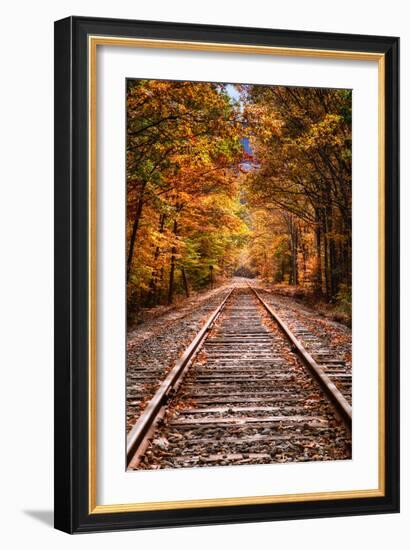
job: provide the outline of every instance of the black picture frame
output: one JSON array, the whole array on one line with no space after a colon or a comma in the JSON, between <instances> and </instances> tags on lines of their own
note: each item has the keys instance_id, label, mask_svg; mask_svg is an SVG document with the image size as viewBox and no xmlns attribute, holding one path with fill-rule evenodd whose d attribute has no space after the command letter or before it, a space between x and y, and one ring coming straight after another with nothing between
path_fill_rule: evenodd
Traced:
<instances>
[{"instance_id":1,"label":"black picture frame","mask_svg":"<svg viewBox=\"0 0 410 550\"><path fill-rule=\"evenodd\" d=\"M143 21L105 19L86 17L69 17L55 22L55 527L68 533L211 524L281 520L399 512L399 39L394 37L370 36ZM163 510L90 513L89 499L89 258L88 123L88 55L87 42L90 35L214 43L351 52L374 52L384 56L385 70L385 134L384 138L385 180L385 286L384 290L385 308L385 486L384 497L339 499Z\"/></svg>"}]
</instances>

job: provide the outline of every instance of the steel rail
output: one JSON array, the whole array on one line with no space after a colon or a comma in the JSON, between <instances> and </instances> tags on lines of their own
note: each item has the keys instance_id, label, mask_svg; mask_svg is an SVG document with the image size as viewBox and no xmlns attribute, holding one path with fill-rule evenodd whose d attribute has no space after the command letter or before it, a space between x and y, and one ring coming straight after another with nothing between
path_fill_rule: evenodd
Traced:
<instances>
[{"instance_id":1,"label":"steel rail","mask_svg":"<svg viewBox=\"0 0 410 550\"><path fill-rule=\"evenodd\" d=\"M295 336L284 322L261 297L255 288L248 283L249 286L265 309L277 324L290 342L294 351L298 354L302 361L306 365L334 406L348 429L351 430L352 424L352 407L340 391L327 375L322 368L314 359Z\"/></svg>"},{"instance_id":2,"label":"steel rail","mask_svg":"<svg viewBox=\"0 0 410 550\"><path fill-rule=\"evenodd\" d=\"M204 342L209 332L222 311L227 301L235 289L231 288L227 295L215 310L210 315L201 329L191 343L163 381L143 412L127 436L127 466L143 445L158 417L162 408L175 392L189 364Z\"/></svg>"}]
</instances>

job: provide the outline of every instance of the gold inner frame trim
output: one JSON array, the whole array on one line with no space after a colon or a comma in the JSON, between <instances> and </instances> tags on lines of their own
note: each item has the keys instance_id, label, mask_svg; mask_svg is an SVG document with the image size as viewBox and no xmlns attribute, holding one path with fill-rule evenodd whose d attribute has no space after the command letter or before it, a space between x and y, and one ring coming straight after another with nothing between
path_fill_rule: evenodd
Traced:
<instances>
[{"instance_id":1,"label":"gold inner frame trim","mask_svg":"<svg viewBox=\"0 0 410 550\"><path fill-rule=\"evenodd\" d=\"M88 237L89 249L89 314L88 321L89 347L88 368L89 390L88 478L89 514L96 514L230 506L257 504L315 501L381 497L385 495L385 242L384 220L385 216L385 56L381 53L292 48L182 41L96 36L90 35L88 39L88 115L89 137L88 178L89 217ZM96 333L97 311L96 296L96 233L97 145L96 106L97 84L96 66L97 58L97 46L111 46L220 52L225 53L241 53L292 57L324 58L346 60L378 61L378 212L379 218L378 237L379 243L378 252L379 284L378 288L379 306L378 332L379 336L378 348L379 352L378 377L378 434L379 438L378 461L378 488L366 490L336 491L309 493L205 499L97 505L97 455L96 451L97 425L97 389L96 380L97 372Z\"/></svg>"}]
</instances>

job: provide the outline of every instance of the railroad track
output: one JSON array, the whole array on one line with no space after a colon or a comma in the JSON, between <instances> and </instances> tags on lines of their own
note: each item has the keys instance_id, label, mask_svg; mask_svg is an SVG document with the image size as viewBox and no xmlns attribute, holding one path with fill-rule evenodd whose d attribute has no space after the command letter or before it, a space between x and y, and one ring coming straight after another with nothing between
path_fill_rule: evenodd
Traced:
<instances>
[{"instance_id":1,"label":"railroad track","mask_svg":"<svg viewBox=\"0 0 410 550\"><path fill-rule=\"evenodd\" d=\"M216 290L215 296L210 296L205 300L200 300L194 312L190 306L181 315L181 309L177 310L171 319L169 313L157 320L155 326L151 320L143 335L134 339L132 334L127 343L127 371L126 375L127 401L127 432L131 430L149 400L153 397L161 382L164 378L172 362L177 360L184 350L184 345L179 340L181 330L187 340L193 339L203 323L203 319L210 315L231 289L229 287ZM167 348L167 361L161 361L161 348Z\"/></svg>"},{"instance_id":2,"label":"railroad track","mask_svg":"<svg viewBox=\"0 0 410 550\"><path fill-rule=\"evenodd\" d=\"M347 398L330 377L325 365L334 365L328 357L328 363L320 365L307 351L300 341L262 298L257 290L246 286L233 288L211 315L183 355L166 377L127 436L127 461L129 469L152 469L218 465L257 464L279 462L346 459L351 457L351 408Z\"/></svg>"},{"instance_id":3,"label":"railroad track","mask_svg":"<svg viewBox=\"0 0 410 550\"><path fill-rule=\"evenodd\" d=\"M267 303L273 299L272 309L279 315L283 322L291 331L328 377L342 394L351 406L352 402L352 375L351 364L340 352L336 354L330 342L325 343L329 338L324 339L320 333L320 329L313 332L311 327L305 323L302 316L296 315L291 308L287 307L271 295L272 294L262 288L259 292L263 300Z\"/></svg>"}]
</instances>

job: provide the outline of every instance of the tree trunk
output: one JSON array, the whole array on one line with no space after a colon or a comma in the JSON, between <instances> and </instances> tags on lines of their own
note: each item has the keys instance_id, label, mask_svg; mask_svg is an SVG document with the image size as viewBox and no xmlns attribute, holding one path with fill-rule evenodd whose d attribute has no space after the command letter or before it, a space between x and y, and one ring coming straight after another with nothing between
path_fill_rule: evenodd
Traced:
<instances>
[{"instance_id":1,"label":"tree trunk","mask_svg":"<svg viewBox=\"0 0 410 550\"><path fill-rule=\"evenodd\" d=\"M128 284L133 257L136 238L137 233L142 212L143 204L143 199L145 184L141 191L140 198L139 198L137 207L134 219L130 241L128 256L127 261L127 282Z\"/></svg>"},{"instance_id":2,"label":"tree trunk","mask_svg":"<svg viewBox=\"0 0 410 550\"><path fill-rule=\"evenodd\" d=\"M324 246L324 269L325 277L326 297L329 301L332 295L331 282L331 273L330 260L329 247L328 226L328 222L327 213L325 210L324 217L324 232L323 236Z\"/></svg>"},{"instance_id":3,"label":"tree trunk","mask_svg":"<svg viewBox=\"0 0 410 550\"><path fill-rule=\"evenodd\" d=\"M183 268L182 266L181 271L183 284L185 292L187 298L189 298L190 294L189 293L189 289L188 282L185 270L184 266Z\"/></svg>"},{"instance_id":4,"label":"tree trunk","mask_svg":"<svg viewBox=\"0 0 410 550\"><path fill-rule=\"evenodd\" d=\"M157 301L156 293L158 280L158 270L157 263L160 253L160 248L158 245L155 250L154 257L154 262L152 274L149 287L150 287L150 291L148 300L149 304L156 305ZM159 233L162 234L164 230L164 226L166 217L165 213L160 215L159 229Z\"/></svg>"},{"instance_id":5,"label":"tree trunk","mask_svg":"<svg viewBox=\"0 0 410 550\"><path fill-rule=\"evenodd\" d=\"M164 284L164 267L162 264L160 271L158 288L157 289L157 303L161 304L163 294Z\"/></svg>"},{"instance_id":6,"label":"tree trunk","mask_svg":"<svg viewBox=\"0 0 410 550\"><path fill-rule=\"evenodd\" d=\"M173 301L174 285L175 263L175 256L177 251L177 247L174 245L171 250L171 254L170 271L169 280L168 301L168 305L171 305ZM178 221L174 220L173 228L173 232L176 237L177 234L177 228L178 230L177 222Z\"/></svg>"},{"instance_id":7,"label":"tree trunk","mask_svg":"<svg viewBox=\"0 0 410 550\"><path fill-rule=\"evenodd\" d=\"M295 225L294 228L294 283L297 287L299 284L299 264L298 260L299 238L299 229L297 225Z\"/></svg>"},{"instance_id":8,"label":"tree trunk","mask_svg":"<svg viewBox=\"0 0 410 550\"><path fill-rule=\"evenodd\" d=\"M298 229L296 225L292 219L291 221L291 255L292 269L291 276L292 274L291 280L293 285L298 285L298 261L297 257L298 251Z\"/></svg>"},{"instance_id":9,"label":"tree trunk","mask_svg":"<svg viewBox=\"0 0 410 550\"><path fill-rule=\"evenodd\" d=\"M282 255L281 259L280 268L280 278L279 282L283 282L284 281L286 269L284 256Z\"/></svg>"},{"instance_id":10,"label":"tree trunk","mask_svg":"<svg viewBox=\"0 0 410 550\"><path fill-rule=\"evenodd\" d=\"M333 225L333 213L330 208L326 215L327 223L327 231L329 235L328 239L329 247L329 270L330 292L330 299L333 300L338 290L338 277L336 271L337 262L335 244L334 240Z\"/></svg>"},{"instance_id":11,"label":"tree trunk","mask_svg":"<svg viewBox=\"0 0 410 550\"><path fill-rule=\"evenodd\" d=\"M307 276L307 265L306 267L307 259L307 252L305 244L304 245L303 240L301 244L302 258L302 286L306 286Z\"/></svg>"},{"instance_id":12,"label":"tree trunk","mask_svg":"<svg viewBox=\"0 0 410 550\"><path fill-rule=\"evenodd\" d=\"M318 222L315 229L316 243L317 269L315 280L315 289L316 293L321 294L323 293L323 285L322 262L322 249L321 228L318 217Z\"/></svg>"}]
</instances>

